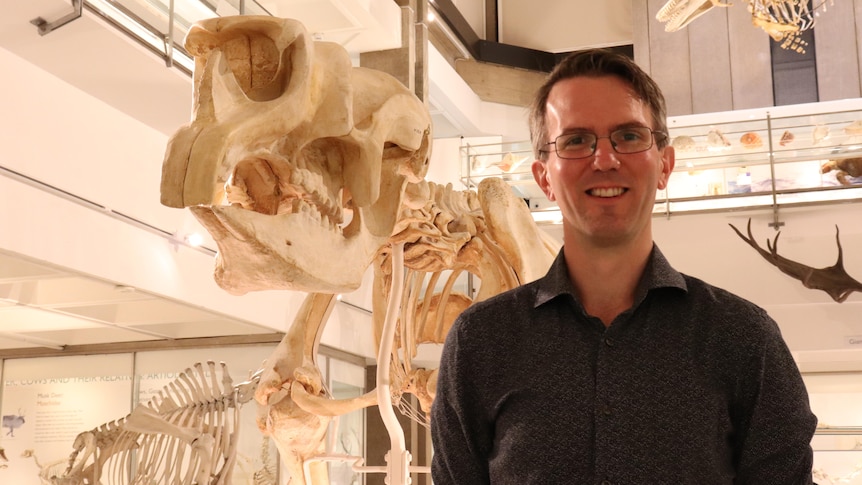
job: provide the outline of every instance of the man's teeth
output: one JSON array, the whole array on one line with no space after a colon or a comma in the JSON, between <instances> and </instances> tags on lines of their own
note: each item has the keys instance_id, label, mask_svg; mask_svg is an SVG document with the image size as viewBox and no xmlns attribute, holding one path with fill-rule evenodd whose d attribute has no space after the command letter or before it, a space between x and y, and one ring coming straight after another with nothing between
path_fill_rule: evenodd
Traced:
<instances>
[{"instance_id":1,"label":"man's teeth","mask_svg":"<svg viewBox=\"0 0 862 485\"><path fill-rule=\"evenodd\" d=\"M599 197L615 197L623 194L624 190L625 189L617 187L615 188L600 188L592 189L590 192L591 195Z\"/></svg>"}]
</instances>

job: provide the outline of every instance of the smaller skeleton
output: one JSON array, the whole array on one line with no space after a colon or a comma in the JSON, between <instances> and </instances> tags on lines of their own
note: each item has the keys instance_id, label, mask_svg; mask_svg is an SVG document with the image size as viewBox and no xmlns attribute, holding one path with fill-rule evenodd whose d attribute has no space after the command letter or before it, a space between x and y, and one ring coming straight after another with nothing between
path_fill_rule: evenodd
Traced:
<instances>
[{"instance_id":1,"label":"smaller skeleton","mask_svg":"<svg viewBox=\"0 0 862 485\"><path fill-rule=\"evenodd\" d=\"M62 473L65 468L66 462L65 460L58 460L45 464L41 463L32 449L27 449L22 452L21 457L24 458L32 458L39 471L38 476L41 484L46 485L52 485L62 482L57 482L58 478ZM74 481L70 481L69 484L74 484L79 483Z\"/></svg>"},{"instance_id":2,"label":"smaller skeleton","mask_svg":"<svg viewBox=\"0 0 862 485\"><path fill-rule=\"evenodd\" d=\"M145 405L140 405L129 415L78 435L63 473L49 476L51 485L109 484L184 483L199 485L230 485L231 474L236 458L237 433L239 424L239 407L252 399L257 375L251 381L234 386L225 364L221 362L222 380L216 381L216 363L209 361L207 370L199 363L188 369ZM129 470L134 470L133 476L129 477Z\"/></svg>"},{"instance_id":3,"label":"smaller skeleton","mask_svg":"<svg viewBox=\"0 0 862 485\"><path fill-rule=\"evenodd\" d=\"M261 443L261 452L260 456L261 466L253 475L253 485L272 485L277 483L277 469L278 465L275 457L271 456L270 449L271 439L265 435Z\"/></svg>"},{"instance_id":4,"label":"smaller skeleton","mask_svg":"<svg viewBox=\"0 0 862 485\"><path fill-rule=\"evenodd\" d=\"M675 32L685 27L694 20L716 6L729 7L731 3L723 3L719 0L670 0L662 7L656 15L656 19L665 23L665 31L670 32Z\"/></svg>"},{"instance_id":5,"label":"smaller skeleton","mask_svg":"<svg viewBox=\"0 0 862 485\"><path fill-rule=\"evenodd\" d=\"M801 33L813 27L818 10L826 11L826 0L815 0L813 7L809 7L809 1L789 0L748 0L748 9L752 16L752 23L770 35L782 48L804 53L807 43L800 38ZM716 6L729 7L731 3L718 0L670 0L657 12L656 19L665 23L666 32L675 32L685 27L694 20ZM829 0L830 5L835 0Z\"/></svg>"},{"instance_id":6,"label":"smaller skeleton","mask_svg":"<svg viewBox=\"0 0 862 485\"><path fill-rule=\"evenodd\" d=\"M827 173L831 171L836 171L836 179L843 185L851 185L854 183L847 177L862 177L862 157L856 157L834 160L830 160L823 164L821 168L821 173Z\"/></svg>"}]
</instances>

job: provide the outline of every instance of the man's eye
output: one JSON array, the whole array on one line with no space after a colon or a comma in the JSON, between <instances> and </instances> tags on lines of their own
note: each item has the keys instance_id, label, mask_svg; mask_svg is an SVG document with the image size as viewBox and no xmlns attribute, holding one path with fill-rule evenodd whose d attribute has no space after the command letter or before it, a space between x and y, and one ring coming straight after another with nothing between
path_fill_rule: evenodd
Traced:
<instances>
[{"instance_id":1,"label":"man's eye","mask_svg":"<svg viewBox=\"0 0 862 485\"><path fill-rule=\"evenodd\" d=\"M615 138L619 141L624 142L639 141L643 140L643 133L637 130L621 130L617 132Z\"/></svg>"},{"instance_id":2,"label":"man's eye","mask_svg":"<svg viewBox=\"0 0 862 485\"><path fill-rule=\"evenodd\" d=\"M567 147L581 146L588 143L588 137L584 135L572 135L564 140L564 145Z\"/></svg>"}]
</instances>

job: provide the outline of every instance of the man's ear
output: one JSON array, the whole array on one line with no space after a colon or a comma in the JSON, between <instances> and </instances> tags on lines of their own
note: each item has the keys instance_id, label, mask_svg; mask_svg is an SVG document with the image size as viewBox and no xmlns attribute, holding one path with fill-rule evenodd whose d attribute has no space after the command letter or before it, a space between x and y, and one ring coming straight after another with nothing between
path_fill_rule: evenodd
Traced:
<instances>
[{"instance_id":1,"label":"man's ear","mask_svg":"<svg viewBox=\"0 0 862 485\"><path fill-rule=\"evenodd\" d=\"M668 181L675 165L675 152L673 147L669 145L662 150L660 162L660 170L657 187L660 191L667 187Z\"/></svg>"},{"instance_id":2,"label":"man's ear","mask_svg":"<svg viewBox=\"0 0 862 485\"><path fill-rule=\"evenodd\" d=\"M550 201L554 201L555 197L552 189L550 185L547 161L543 160L533 160L531 167L534 179L543 192Z\"/></svg>"}]
</instances>

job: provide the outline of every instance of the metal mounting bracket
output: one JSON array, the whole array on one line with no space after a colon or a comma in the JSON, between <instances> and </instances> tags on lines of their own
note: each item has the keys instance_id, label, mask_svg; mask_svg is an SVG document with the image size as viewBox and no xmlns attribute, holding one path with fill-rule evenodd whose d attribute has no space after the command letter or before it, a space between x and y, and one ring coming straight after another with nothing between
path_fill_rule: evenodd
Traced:
<instances>
[{"instance_id":1,"label":"metal mounting bracket","mask_svg":"<svg viewBox=\"0 0 862 485\"><path fill-rule=\"evenodd\" d=\"M50 22L42 17L37 17L29 22L37 27L39 34L43 36L72 21L82 16L83 0L71 0L73 12L63 16Z\"/></svg>"}]
</instances>

